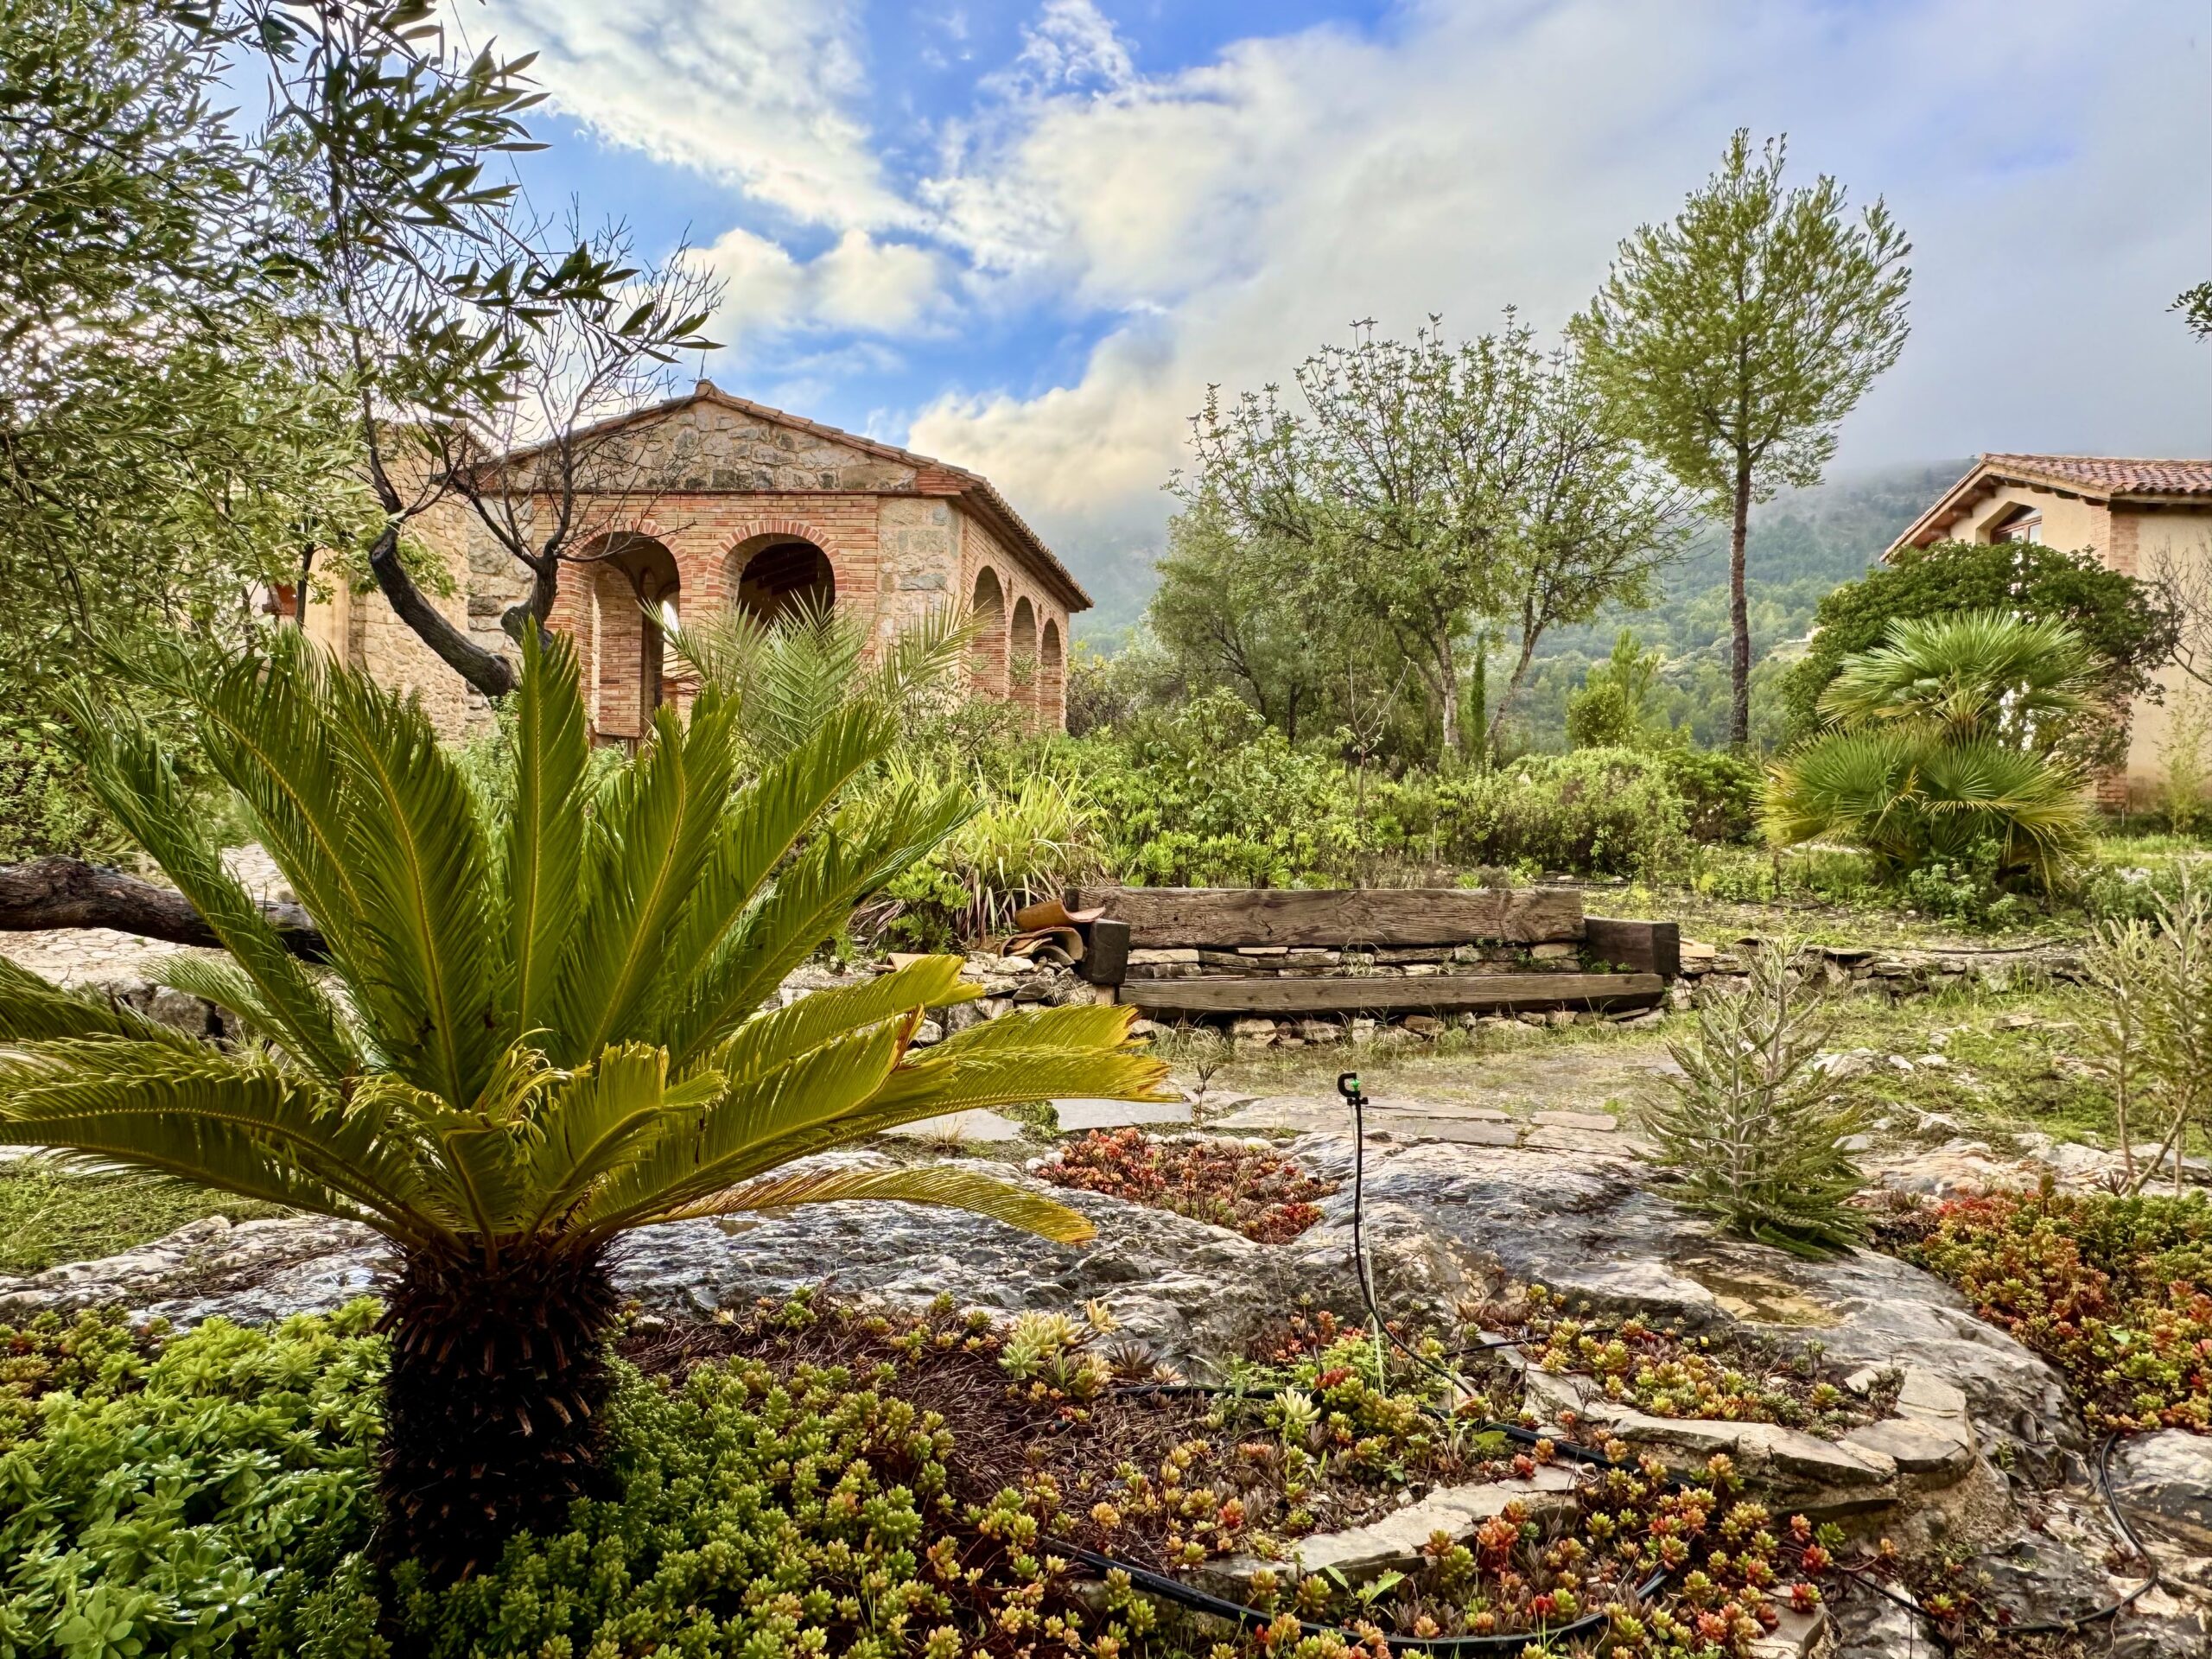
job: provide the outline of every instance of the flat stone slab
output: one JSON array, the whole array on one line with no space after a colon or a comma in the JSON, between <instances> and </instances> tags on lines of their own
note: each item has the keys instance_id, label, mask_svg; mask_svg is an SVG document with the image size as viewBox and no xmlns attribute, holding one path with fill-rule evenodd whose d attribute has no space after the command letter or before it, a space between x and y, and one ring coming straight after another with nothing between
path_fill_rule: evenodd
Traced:
<instances>
[{"instance_id":1,"label":"flat stone slab","mask_svg":"<svg viewBox=\"0 0 2212 1659\"><path fill-rule=\"evenodd\" d=\"M1519 1143L1521 1129L1510 1121L1489 1121L1474 1118L1370 1115L1367 1121L1370 1139L1379 1139L1385 1135L1396 1143L1431 1139L1461 1145L1501 1147L1515 1147Z\"/></svg>"},{"instance_id":2,"label":"flat stone slab","mask_svg":"<svg viewBox=\"0 0 2212 1659\"><path fill-rule=\"evenodd\" d=\"M1499 1515L1510 1503L1520 1503L1536 1522L1573 1512L1575 1475L1565 1466L1552 1465L1539 1467L1532 1478L1440 1489L1405 1508L1366 1525L1297 1541L1291 1546L1300 1575L1334 1573L1357 1583L1393 1570L1409 1571L1421 1562L1424 1546L1440 1530L1458 1542L1471 1539L1481 1523ZM1223 1588L1239 1588L1262 1567L1281 1571L1284 1565L1239 1554L1207 1563L1200 1575Z\"/></svg>"},{"instance_id":3,"label":"flat stone slab","mask_svg":"<svg viewBox=\"0 0 2212 1659\"><path fill-rule=\"evenodd\" d=\"M1618 1128L1618 1121L1611 1114L1556 1110L1548 1110L1534 1113L1532 1120L1537 1125L1548 1128L1601 1133L1615 1133Z\"/></svg>"},{"instance_id":4,"label":"flat stone slab","mask_svg":"<svg viewBox=\"0 0 2212 1659\"><path fill-rule=\"evenodd\" d=\"M1021 1138L1024 1126L995 1112L982 1109L969 1109L902 1125L884 1132L898 1138L932 1142L947 1141L987 1143L1018 1141Z\"/></svg>"},{"instance_id":5,"label":"flat stone slab","mask_svg":"<svg viewBox=\"0 0 2212 1659\"><path fill-rule=\"evenodd\" d=\"M1903 1472L1914 1475L1955 1474L1965 1470L1974 1456L1973 1446L1958 1427L1948 1429L1909 1418L1880 1421L1853 1430L1842 1438L1843 1446L1889 1457Z\"/></svg>"},{"instance_id":6,"label":"flat stone slab","mask_svg":"<svg viewBox=\"0 0 2212 1659\"><path fill-rule=\"evenodd\" d=\"M1060 1130L1065 1133L1084 1132L1096 1129L1155 1125L1188 1125L1193 1122L1193 1109L1188 1102L1154 1103L1099 1099L1078 1099L1052 1101Z\"/></svg>"}]
</instances>

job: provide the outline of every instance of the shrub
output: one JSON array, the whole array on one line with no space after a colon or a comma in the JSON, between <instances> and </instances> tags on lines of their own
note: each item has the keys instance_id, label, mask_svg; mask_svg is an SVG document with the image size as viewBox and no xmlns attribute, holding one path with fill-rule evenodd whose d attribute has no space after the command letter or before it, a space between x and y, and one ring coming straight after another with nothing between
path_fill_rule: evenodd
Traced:
<instances>
[{"instance_id":1,"label":"shrub","mask_svg":"<svg viewBox=\"0 0 2212 1659\"><path fill-rule=\"evenodd\" d=\"M1866 1232L1866 1217L1849 1204L1865 1181L1841 1141L1861 1127L1858 1109L1831 1101L1825 1079L1810 1065L1829 1033L1819 1017L1817 996L1797 980L1788 948L1770 942L1749 951L1748 987L1732 997L1705 994L1693 1038L1668 1045L1682 1076L1669 1079L1669 1096L1647 1109L1644 1119L1660 1145L1662 1163L1684 1179L1683 1202L1715 1217L1726 1230L1808 1256L1853 1244Z\"/></svg>"},{"instance_id":2,"label":"shrub","mask_svg":"<svg viewBox=\"0 0 2212 1659\"><path fill-rule=\"evenodd\" d=\"M1079 779L1033 772L1009 784L977 777L974 786L982 805L946 840L885 887L882 903L872 908L882 931L906 950L940 949L1010 930L1017 910L1096 874L1102 859L1095 842L1095 815Z\"/></svg>"},{"instance_id":3,"label":"shrub","mask_svg":"<svg viewBox=\"0 0 2212 1659\"><path fill-rule=\"evenodd\" d=\"M1141 718L1122 735L1088 739L1068 745L1062 760L1087 780L1103 828L1112 839L1112 860L1125 880L1144 885L1283 887L1342 876L1361 842L1342 768L1327 757L1294 747L1232 693L1216 690L1171 711Z\"/></svg>"},{"instance_id":4,"label":"shrub","mask_svg":"<svg viewBox=\"0 0 2212 1659\"><path fill-rule=\"evenodd\" d=\"M376 1307L364 1300L327 1318L296 1318L271 1329L242 1329L217 1319L167 1342L161 1326L135 1334L116 1313L82 1315L68 1324L48 1313L0 1336L0 1558L10 1567L0 1592L0 1652L77 1656L289 1654L293 1634L318 1596L329 1596L349 1554L366 1541L373 1509L368 1473L378 1427L385 1344L368 1334Z\"/></svg>"},{"instance_id":5,"label":"shrub","mask_svg":"<svg viewBox=\"0 0 2212 1659\"><path fill-rule=\"evenodd\" d=\"M1448 857L1463 867L1492 865L1617 875L1659 876L1681 866L1688 846L1683 804L1669 781L1667 762L1657 753L1618 748L1578 750L1563 756L1529 756L1491 772L1439 781L1437 787L1437 840Z\"/></svg>"},{"instance_id":6,"label":"shrub","mask_svg":"<svg viewBox=\"0 0 2212 1659\"><path fill-rule=\"evenodd\" d=\"M1313 1200L1336 1192L1336 1184L1309 1177L1291 1160L1237 1142L1216 1140L1171 1142L1157 1141L1135 1128L1096 1131L1064 1147L1058 1159L1039 1167L1041 1177L1062 1187L1109 1194L1233 1230L1259 1243L1281 1243L1298 1235L1320 1218Z\"/></svg>"},{"instance_id":7,"label":"shrub","mask_svg":"<svg viewBox=\"0 0 2212 1659\"><path fill-rule=\"evenodd\" d=\"M2184 869L2171 897L2158 898L2151 918L2100 921L2084 963L2090 983L2104 1003L2104 1017L2088 1035L2091 1060L2113 1086L2125 1166L2132 1190L2153 1176L2169 1151L2173 1156L2175 1191L2179 1192L2190 1131L2212 1130L2212 892L2191 881ZM2139 1171L2129 1144L2127 1109L2138 1099L2158 1109L2164 1122L2158 1156Z\"/></svg>"},{"instance_id":8,"label":"shrub","mask_svg":"<svg viewBox=\"0 0 2212 1659\"><path fill-rule=\"evenodd\" d=\"M1744 843L1754 838L1764 789L1764 772L1758 762L1730 752L1701 750L1678 744L1658 751L1668 781L1682 803L1687 831L1693 841L1703 843Z\"/></svg>"},{"instance_id":9,"label":"shrub","mask_svg":"<svg viewBox=\"0 0 2212 1659\"><path fill-rule=\"evenodd\" d=\"M1820 698L1827 728L1777 766L1767 795L1767 830L1779 842L1840 839L1864 848L1892 878L1936 861L1968 866L1987 860L1997 880L2053 887L2090 841L2086 772L2072 744L2085 723L2098 718L2093 654L2071 628L1991 610L1893 623L1881 647L1848 656Z\"/></svg>"},{"instance_id":10,"label":"shrub","mask_svg":"<svg viewBox=\"0 0 2212 1659\"><path fill-rule=\"evenodd\" d=\"M1901 885L1902 894L1913 908L1931 918L1949 920L1978 929L1997 929L2018 925L2027 918L2030 907L2025 899L2000 887L1999 847L1994 841L1983 841L1964 849L1955 858L1934 857L1905 871Z\"/></svg>"},{"instance_id":11,"label":"shrub","mask_svg":"<svg viewBox=\"0 0 2212 1659\"><path fill-rule=\"evenodd\" d=\"M1888 1230L1888 1242L1906 1258L1954 1283L1986 1318L2056 1365L2067 1375L2092 1425L2117 1431L2173 1427L2212 1430L2212 1205L2202 1198L2002 1193L1959 1198L1910 1214Z\"/></svg>"}]
</instances>

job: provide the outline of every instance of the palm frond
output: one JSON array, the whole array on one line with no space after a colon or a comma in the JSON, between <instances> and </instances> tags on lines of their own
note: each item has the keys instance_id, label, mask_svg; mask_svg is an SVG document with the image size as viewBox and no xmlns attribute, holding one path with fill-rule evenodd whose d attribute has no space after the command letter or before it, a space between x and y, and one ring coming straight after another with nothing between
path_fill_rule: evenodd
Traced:
<instances>
[{"instance_id":1,"label":"palm frond","mask_svg":"<svg viewBox=\"0 0 2212 1659\"><path fill-rule=\"evenodd\" d=\"M468 788L417 701L389 692L362 674L338 671L329 677L331 727L351 788L345 853L364 903L359 950L347 982L387 1064L416 1085L455 1101L469 1100L480 1089L510 1034L498 996L501 937L489 926L486 849Z\"/></svg>"},{"instance_id":2,"label":"palm frond","mask_svg":"<svg viewBox=\"0 0 2212 1659\"><path fill-rule=\"evenodd\" d=\"M868 1100L880 1089L899 1058L904 1021L885 1021L802 1053L723 1092L713 1103L683 1116L663 1120L637 1158L598 1188L577 1212L578 1226L608 1232L638 1224L642 1217L693 1200L760 1172L750 1155L761 1141L779 1132L836 1119Z\"/></svg>"},{"instance_id":3,"label":"palm frond","mask_svg":"<svg viewBox=\"0 0 2212 1659\"><path fill-rule=\"evenodd\" d=\"M422 1186L406 1150L382 1135L374 1116L353 1114L320 1083L298 1072L198 1044L185 1051L137 1040L73 1039L35 1044L0 1058L0 1143L49 1147L63 1156L188 1179L244 1196L348 1218L369 1220L404 1240L429 1241L436 1230L421 1205Z\"/></svg>"},{"instance_id":4,"label":"palm frond","mask_svg":"<svg viewBox=\"0 0 2212 1659\"><path fill-rule=\"evenodd\" d=\"M651 1144L652 1135L671 1115L696 1114L713 1104L725 1091L724 1078L715 1071L697 1072L673 1089L669 1086L667 1051L639 1043L607 1048L594 1063L573 1073L553 1095L541 1123L542 1138L523 1173L523 1186L533 1198L535 1208L524 1223L524 1230L535 1231L556 1223L605 1179L635 1161Z\"/></svg>"},{"instance_id":5,"label":"palm frond","mask_svg":"<svg viewBox=\"0 0 2212 1659\"><path fill-rule=\"evenodd\" d=\"M245 801L261 839L340 962L345 960L365 905L347 859L348 789L327 717L329 664L319 649L295 631L279 630L268 639L266 652L245 652L213 664L179 643L150 645L133 664L138 677L159 685L194 709L201 747L214 771Z\"/></svg>"},{"instance_id":6,"label":"palm frond","mask_svg":"<svg viewBox=\"0 0 2212 1659\"><path fill-rule=\"evenodd\" d=\"M513 772L514 798L503 845L501 897L508 911L513 1006L518 1032L536 1032L550 1023L559 969L575 926L582 876L585 815L582 797L589 761L589 741L574 646L564 635L541 649L533 629L526 629L522 645L523 676L516 700Z\"/></svg>"},{"instance_id":7,"label":"palm frond","mask_svg":"<svg viewBox=\"0 0 2212 1659\"><path fill-rule=\"evenodd\" d=\"M2094 710L2094 658L2079 633L2063 621L2018 617L2001 611L1980 610L1934 617L1897 619L1890 623L1881 646L1847 657L1819 702L1823 717L1847 727L1882 723L1962 740L2004 732L2026 746L2048 747L2034 740L2057 722Z\"/></svg>"},{"instance_id":8,"label":"palm frond","mask_svg":"<svg viewBox=\"0 0 2212 1659\"><path fill-rule=\"evenodd\" d=\"M793 1207L804 1205L862 1200L891 1201L954 1208L984 1216L1061 1243L1084 1243L1096 1236L1094 1224L1075 1210L1034 1192L968 1169L947 1166L930 1168L798 1172L748 1183L656 1216L654 1221L674 1221Z\"/></svg>"},{"instance_id":9,"label":"palm frond","mask_svg":"<svg viewBox=\"0 0 2212 1659\"><path fill-rule=\"evenodd\" d=\"M735 1166L731 1179L749 1179L777 1166L853 1140L957 1111L1066 1096L1169 1101L1179 1097L1167 1086L1165 1063L1121 1046L1135 1011L1128 1007L1087 1007L1010 1014L955 1037L918 1056L910 1052L877 1091L843 1113L793 1125L761 1137Z\"/></svg>"},{"instance_id":10,"label":"palm frond","mask_svg":"<svg viewBox=\"0 0 2212 1659\"><path fill-rule=\"evenodd\" d=\"M362 1065L359 1047L338 1007L303 965L291 955L241 883L225 867L184 797L167 754L143 726L99 709L77 687L60 693L73 723L73 744L95 795L192 903L257 988L271 1033L300 1063L333 1078L351 1075Z\"/></svg>"},{"instance_id":11,"label":"palm frond","mask_svg":"<svg viewBox=\"0 0 2212 1659\"><path fill-rule=\"evenodd\" d=\"M932 797L903 791L853 808L783 868L768 894L745 913L696 976L687 1000L663 1030L680 1067L709 1048L757 1008L788 973L846 925L855 905L922 857L972 809L969 798L958 791L948 791Z\"/></svg>"},{"instance_id":12,"label":"palm frond","mask_svg":"<svg viewBox=\"0 0 2212 1659\"><path fill-rule=\"evenodd\" d=\"M146 1016L103 995L63 989L4 957L0 957L0 1043L31 1043L65 1039L106 1037L197 1047L197 1039Z\"/></svg>"},{"instance_id":13,"label":"palm frond","mask_svg":"<svg viewBox=\"0 0 2212 1659\"><path fill-rule=\"evenodd\" d=\"M710 1065L734 1086L741 1085L773 1068L791 1055L817 1048L860 1028L980 996L982 988L961 979L961 958L931 956L859 985L812 992L782 1009L760 1014L744 1022L711 1053Z\"/></svg>"},{"instance_id":14,"label":"palm frond","mask_svg":"<svg viewBox=\"0 0 2212 1659\"><path fill-rule=\"evenodd\" d=\"M677 1017L695 1001L731 930L749 907L759 902L777 867L861 771L879 757L891 737L887 724L877 710L857 705L840 712L811 737L775 762L739 792L723 820L711 855L695 887L668 948L666 967L652 1003L667 1013L653 1027L656 1032L676 1029L683 1022ZM714 1036L689 1033L676 1054L679 1066Z\"/></svg>"},{"instance_id":15,"label":"palm frond","mask_svg":"<svg viewBox=\"0 0 2212 1659\"><path fill-rule=\"evenodd\" d=\"M632 1028L639 1007L659 978L670 944L718 842L734 780L733 708L710 688L700 693L686 727L669 708L657 712L653 735L639 760L601 797L595 813L582 913L556 988L550 1039L556 1062L571 1065L595 1054L619 1033Z\"/></svg>"}]
</instances>

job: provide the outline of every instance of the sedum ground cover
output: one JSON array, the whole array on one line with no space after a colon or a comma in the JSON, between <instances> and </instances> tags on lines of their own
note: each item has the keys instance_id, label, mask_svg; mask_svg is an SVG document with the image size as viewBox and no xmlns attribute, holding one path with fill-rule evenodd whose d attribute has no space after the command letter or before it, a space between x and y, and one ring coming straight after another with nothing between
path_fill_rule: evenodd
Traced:
<instances>
[{"instance_id":1,"label":"sedum ground cover","mask_svg":"<svg viewBox=\"0 0 2212 1659\"><path fill-rule=\"evenodd\" d=\"M181 1337L94 1313L0 1332L0 1654L109 1659L157 1653L613 1659L636 1655L1049 1659L1346 1659L1355 1649L1382 1659L1383 1630L1543 1633L1593 1612L1615 1651L1631 1656L1740 1656L1783 1604L1811 1600L1828 1545L1741 1497L1725 1464L1679 1487L1631 1463L1586 1480L1574 1518L1549 1527L1513 1509L1464 1545L1439 1540L1415 1572L1362 1588L1295 1574L1287 1559L1298 1536L1398 1508L1410 1486L1527 1473L1558 1455L1550 1443L1515 1444L1449 1415L1422 1387L1381 1383L1366 1334L1308 1320L1239 1364L1236 1395L1160 1395L1150 1363L1095 1321L1032 1314L1007 1326L948 1306L899 1318L804 1298L720 1325L638 1320L626 1335L609 1427L617 1450L608 1491L578 1503L561 1536L516 1538L495 1571L435 1591L410 1568L379 1584L365 1565L383 1350L370 1303L258 1331L213 1322ZM1089 1591L1055 1547L1064 1540L1175 1572L1232 1552L1283 1560L1253 1586L1275 1622L1254 1632L1192 1619L1112 1579ZM1675 1569L1668 1593L1647 1606L1628 1592L1656 1569ZM1356 1626L1352 1637L1304 1633L1299 1618Z\"/></svg>"}]
</instances>

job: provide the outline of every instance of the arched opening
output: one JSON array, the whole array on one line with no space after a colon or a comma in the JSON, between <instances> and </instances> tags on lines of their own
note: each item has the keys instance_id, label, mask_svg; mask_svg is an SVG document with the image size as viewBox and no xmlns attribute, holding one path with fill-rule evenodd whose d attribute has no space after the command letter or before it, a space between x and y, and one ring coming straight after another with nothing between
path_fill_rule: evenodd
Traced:
<instances>
[{"instance_id":1,"label":"arched opening","mask_svg":"<svg viewBox=\"0 0 2212 1659\"><path fill-rule=\"evenodd\" d=\"M648 731L654 710L674 696L675 688L668 674L664 635L678 620L681 582L673 555L663 543L640 535L615 535L590 551L589 632L588 668L592 725L598 736L635 741Z\"/></svg>"},{"instance_id":2,"label":"arched opening","mask_svg":"<svg viewBox=\"0 0 2212 1659\"><path fill-rule=\"evenodd\" d=\"M1057 731L1065 728L1065 667L1059 628L1056 620L1048 620L1045 624L1039 646L1038 700L1040 725Z\"/></svg>"},{"instance_id":3,"label":"arched opening","mask_svg":"<svg viewBox=\"0 0 2212 1659\"><path fill-rule=\"evenodd\" d=\"M976 633L971 650L971 676L976 690L1000 696L1006 694L1007 677L1007 634L1004 589L995 572L987 567L978 573L972 594L971 611Z\"/></svg>"},{"instance_id":4,"label":"arched opening","mask_svg":"<svg viewBox=\"0 0 2212 1659\"><path fill-rule=\"evenodd\" d=\"M1037 626L1035 610L1026 595L1016 601L1012 613L1008 639L1008 691L1011 698L1033 714L1038 705L1038 678Z\"/></svg>"},{"instance_id":5,"label":"arched opening","mask_svg":"<svg viewBox=\"0 0 2212 1659\"><path fill-rule=\"evenodd\" d=\"M772 625L797 611L828 609L836 601L835 571L827 555L813 543L794 537L764 537L741 543L730 554L729 588L733 605Z\"/></svg>"}]
</instances>

